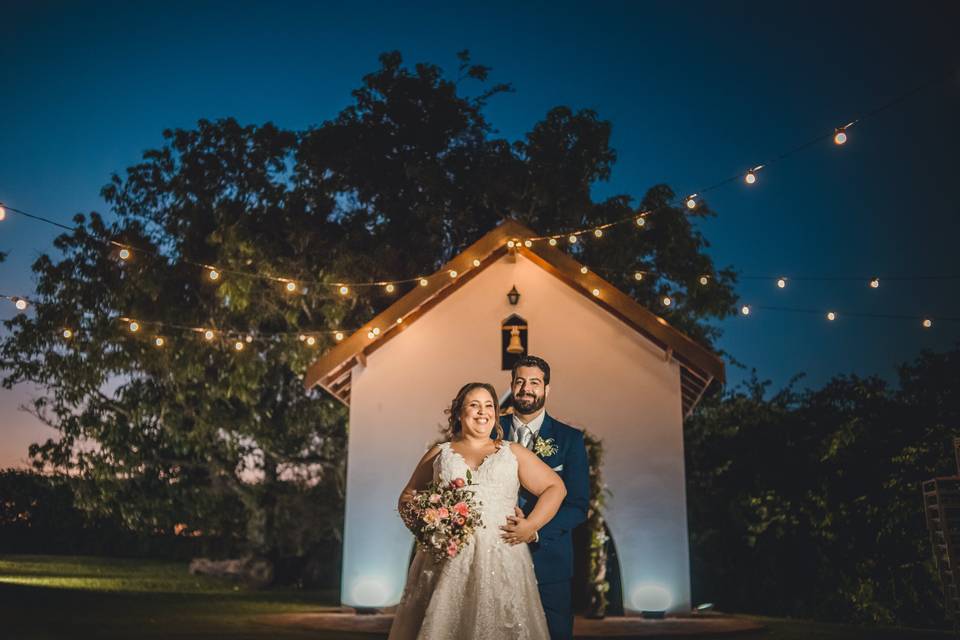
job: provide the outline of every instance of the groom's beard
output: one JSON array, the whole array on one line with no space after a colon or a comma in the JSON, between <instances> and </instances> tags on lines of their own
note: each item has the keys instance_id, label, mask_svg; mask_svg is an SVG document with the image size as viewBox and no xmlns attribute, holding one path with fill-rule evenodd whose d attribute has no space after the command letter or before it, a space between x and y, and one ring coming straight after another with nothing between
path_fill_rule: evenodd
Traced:
<instances>
[{"instance_id":1,"label":"groom's beard","mask_svg":"<svg viewBox=\"0 0 960 640\"><path fill-rule=\"evenodd\" d=\"M527 396L518 397L513 395L512 400L512 404L515 410L520 413L526 415L532 414L537 412L545 406L545 396L539 396L534 399Z\"/></svg>"}]
</instances>

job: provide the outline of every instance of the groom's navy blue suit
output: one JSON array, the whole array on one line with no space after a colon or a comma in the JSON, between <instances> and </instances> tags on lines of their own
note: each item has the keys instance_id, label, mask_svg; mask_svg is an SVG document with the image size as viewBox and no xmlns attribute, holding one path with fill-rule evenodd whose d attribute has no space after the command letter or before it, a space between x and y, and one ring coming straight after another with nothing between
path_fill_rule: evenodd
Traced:
<instances>
[{"instance_id":1,"label":"groom's navy blue suit","mask_svg":"<svg viewBox=\"0 0 960 640\"><path fill-rule=\"evenodd\" d=\"M538 542L529 544L542 601L552 640L572 639L573 618L571 600L571 580L573 573L573 549L571 533L575 527L586 520L589 498L589 473L583 432L556 420L546 414L537 437L544 439L553 439L557 453L542 458L564 481L567 494L555 517L540 529ZM519 504L525 514L530 514L538 498L521 488ZM513 440L512 415L501 416L501 425L507 440Z\"/></svg>"}]
</instances>

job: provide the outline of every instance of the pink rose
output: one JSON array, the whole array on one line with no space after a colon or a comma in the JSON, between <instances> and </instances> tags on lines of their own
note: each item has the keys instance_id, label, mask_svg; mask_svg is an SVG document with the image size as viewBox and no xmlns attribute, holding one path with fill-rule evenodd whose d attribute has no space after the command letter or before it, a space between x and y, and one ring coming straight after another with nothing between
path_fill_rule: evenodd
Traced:
<instances>
[{"instance_id":1,"label":"pink rose","mask_svg":"<svg viewBox=\"0 0 960 640\"><path fill-rule=\"evenodd\" d=\"M437 511L438 514L440 519L444 519L448 518L450 514L449 513L448 509L445 507L440 507Z\"/></svg>"},{"instance_id":2,"label":"pink rose","mask_svg":"<svg viewBox=\"0 0 960 640\"><path fill-rule=\"evenodd\" d=\"M465 480L462 478L457 478L452 481L453 486L457 488L461 488L465 486Z\"/></svg>"},{"instance_id":3,"label":"pink rose","mask_svg":"<svg viewBox=\"0 0 960 640\"><path fill-rule=\"evenodd\" d=\"M448 545L447 549L447 553L450 558L454 557L458 552L458 546L456 541L451 540Z\"/></svg>"},{"instance_id":4,"label":"pink rose","mask_svg":"<svg viewBox=\"0 0 960 640\"><path fill-rule=\"evenodd\" d=\"M465 524L466 520L464 517L458 516L454 519L455 524L459 526L463 526Z\"/></svg>"},{"instance_id":5,"label":"pink rose","mask_svg":"<svg viewBox=\"0 0 960 640\"><path fill-rule=\"evenodd\" d=\"M459 502L453 506L453 509L458 515L466 517L469 513L469 509L468 505L464 502Z\"/></svg>"},{"instance_id":6,"label":"pink rose","mask_svg":"<svg viewBox=\"0 0 960 640\"><path fill-rule=\"evenodd\" d=\"M438 494L431 494L429 498L429 502L435 504L441 501L441 496Z\"/></svg>"}]
</instances>

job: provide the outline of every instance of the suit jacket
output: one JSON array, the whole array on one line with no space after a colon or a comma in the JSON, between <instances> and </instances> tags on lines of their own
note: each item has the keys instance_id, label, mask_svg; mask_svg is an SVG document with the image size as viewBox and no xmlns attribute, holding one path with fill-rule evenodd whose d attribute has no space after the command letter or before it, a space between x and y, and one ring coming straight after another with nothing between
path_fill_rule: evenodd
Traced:
<instances>
[{"instance_id":1,"label":"suit jacket","mask_svg":"<svg viewBox=\"0 0 960 640\"><path fill-rule=\"evenodd\" d=\"M540 584L569 580L573 573L573 549L571 531L586 519L590 496L588 464L583 432L554 419L547 413L541 426L538 437L544 439L553 438L557 451L553 455L541 458L561 477L566 487L567 494L558 512L538 533L539 541L529 545L532 555L537 579ZM519 502L521 508L525 514L530 514L538 498L521 487ZM500 418L505 438L512 441L512 415L507 415Z\"/></svg>"}]
</instances>

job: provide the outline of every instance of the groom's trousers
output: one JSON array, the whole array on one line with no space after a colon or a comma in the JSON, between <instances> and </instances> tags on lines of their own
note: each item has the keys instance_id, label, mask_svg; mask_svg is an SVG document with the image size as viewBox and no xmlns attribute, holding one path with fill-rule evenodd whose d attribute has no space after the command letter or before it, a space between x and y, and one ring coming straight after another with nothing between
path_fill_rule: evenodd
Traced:
<instances>
[{"instance_id":1,"label":"groom's trousers","mask_svg":"<svg viewBox=\"0 0 960 640\"><path fill-rule=\"evenodd\" d=\"M573 640L573 617L571 597L571 581L566 580L538 585L542 603L546 617L551 640Z\"/></svg>"}]
</instances>

